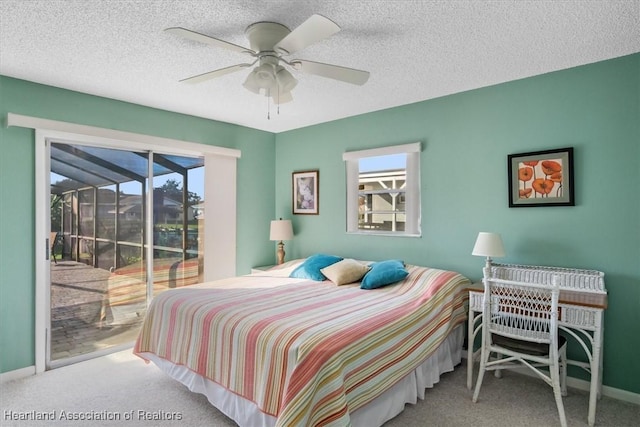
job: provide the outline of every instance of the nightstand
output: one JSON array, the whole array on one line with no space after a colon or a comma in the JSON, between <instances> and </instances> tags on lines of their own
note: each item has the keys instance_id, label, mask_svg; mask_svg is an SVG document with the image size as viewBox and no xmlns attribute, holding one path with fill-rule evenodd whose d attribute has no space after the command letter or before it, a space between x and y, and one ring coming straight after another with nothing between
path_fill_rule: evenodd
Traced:
<instances>
[{"instance_id":1,"label":"nightstand","mask_svg":"<svg viewBox=\"0 0 640 427\"><path fill-rule=\"evenodd\" d=\"M251 274L263 272L275 266L276 265L266 265L264 266L251 267Z\"/></svg>"}]
</instances>

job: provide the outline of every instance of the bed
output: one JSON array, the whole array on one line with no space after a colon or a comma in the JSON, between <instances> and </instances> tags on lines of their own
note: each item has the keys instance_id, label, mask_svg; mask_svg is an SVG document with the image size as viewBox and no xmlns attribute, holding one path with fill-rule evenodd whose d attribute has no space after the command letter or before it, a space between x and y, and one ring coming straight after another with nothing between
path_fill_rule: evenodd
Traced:
<instances>
[{"instance_id":1,"label":"bed","mask_svg":"<svg viewBox=\"0 0 640 427\"><path fill-rule=\"evenodd\" d=\"M406 403L414 403L447 372L460 363L469 280L457 272L407 265L405 278L390 285L374 289L360 289L364 280L340 286L328 279L322 281L289 277L305 260L291 261L267 271L167 291L155 297L149 307L133 352L196 392L205 394L211 403L241 426L305 426L328 425L379 426L402 411Z\"/></svg>"}]
</instances>

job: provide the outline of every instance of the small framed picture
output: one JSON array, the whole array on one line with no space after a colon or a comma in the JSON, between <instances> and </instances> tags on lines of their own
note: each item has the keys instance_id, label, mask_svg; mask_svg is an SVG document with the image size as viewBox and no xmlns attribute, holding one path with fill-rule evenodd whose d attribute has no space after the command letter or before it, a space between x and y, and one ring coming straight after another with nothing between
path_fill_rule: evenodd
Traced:
<instances>
[{"instance_id":1,"label":"small framed picture","mask_svg":"<svg viewBox=\"0 0 640 427\"><path fill-rule=\"evenodd\" d=\"M319 170L313 170L309 171L292 172L293 214L302 214L319 215Z\"/></svg>"},{"instance_id":2,"label":"small framed picture","mask_svg":"<svg viewBox=\"0 0 640 427\"><path fill-rule=\"evenodd\" d=\"M574 194L573 147L558 149L508 155L509 203L509 207L571 206L575 205Z\"/></svg>"}]
</instances>

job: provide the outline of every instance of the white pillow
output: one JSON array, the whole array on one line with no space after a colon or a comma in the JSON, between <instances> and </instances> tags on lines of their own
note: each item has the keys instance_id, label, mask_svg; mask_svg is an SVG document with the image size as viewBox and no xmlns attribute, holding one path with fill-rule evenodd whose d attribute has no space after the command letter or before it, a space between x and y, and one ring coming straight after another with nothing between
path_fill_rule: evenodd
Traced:
<instances>
[{"instance_id":1,"label":"white pillow","mask_svg":"<svg viewBox=\"0 0 640 427\"><path fill-rule=\"evenodd\" d=\"M353 259L345 259L321 269L321 273L331 281L337 285L343 285L359 281L370 269L370 267L359 262Z\"/></svg>"}]
</instances>

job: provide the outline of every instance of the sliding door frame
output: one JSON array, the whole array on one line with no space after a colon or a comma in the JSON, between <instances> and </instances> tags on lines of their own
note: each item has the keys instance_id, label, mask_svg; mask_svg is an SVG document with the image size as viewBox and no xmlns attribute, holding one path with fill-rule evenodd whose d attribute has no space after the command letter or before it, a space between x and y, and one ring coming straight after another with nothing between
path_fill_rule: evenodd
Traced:
<instances>
[{"instance_id":1,"label":"sliding door frame","mask_svg":"<svg viewBox=\"0 0 640 427\"><path fill-rule=\"evenodd\" d=\"M108 148L157 152L165 154L205 157L205 181L212 183L224 183L224 185L205 185L205 248L204 262L207 267L204 273L204 281L236 276L236 180L237 160L241 155L240 150L210 145L63 122L9 113L7 117L7 126L30 128L35 130L35 285L35 370L38 374L48 369L50 322L50 299L48 282L50 278L49 242L50 214L50 145L52 141ZM152 224L147 217L147 239L152 239L153 233L148 231ZM152 197L153 191L147 191L147 197ZM152 246L147 240L148 247Z\"/></svg>"}]
</instances>

